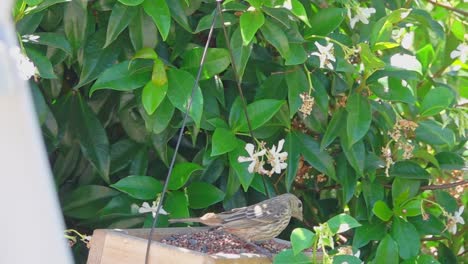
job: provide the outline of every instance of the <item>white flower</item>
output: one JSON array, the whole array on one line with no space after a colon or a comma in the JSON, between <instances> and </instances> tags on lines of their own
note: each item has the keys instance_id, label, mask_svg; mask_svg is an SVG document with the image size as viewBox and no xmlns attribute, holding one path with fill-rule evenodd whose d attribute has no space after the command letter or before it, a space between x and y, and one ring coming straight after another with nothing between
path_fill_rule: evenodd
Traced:
<instances>
[{"instance_id":1,"label":"white flower","mask_svg":"<svg viewBox=\"0 0 468 264\"><path fill-rule=\"evenodd\" d=\"M153 217L155 217L157 208L157 203L154 201L153 200L151 208L148 203L149 202L143 202L142 206L139 208L138 212L142 214L150 212L152 213ZM159 213L161 214L168 215L168 214L161 206Z\"/></svg>"},{"instance_id":2,"label":"white flower","mask_svg":"<svg viewBox=\"0 0 468 264\"><path fill-rule=\"evenodd\" d=\"M368 18L373 14L376 12L375 8L365 8L358 7L358 8L353 10L356 12L356 16L352 17L351 11L352 10L348 9L348 16L350 20L350 24L351 28L354 28L355 24L359 21L360 21L364 24L368 24L369 22Z\"/></svg>"},{"instance_id":3,"label":"white flower","mask_svg":"<svg viewBox=\"0 0 468 264\"><path fill-rule=\"evenodd\" d=\"M16 63L16 65L18 72L19 76L24 80L28 80L33 76L34 76L37 70L34 64L30 61L28 57L21 53L20 49L17 47L15 47L10 49L10 55Z\"/></svg>"},{"instance_id":4,"label":"white flower","mask_svg":"<svg viewBox=\"0 0 468 264\"><path fill-rule=\"evenodd\" d=\"M239 156L238 158L238 162L251 162L248 168L249 173L252 173L257 172L261 173L264 171L263 166L264 162L260 162L259 157L265 155L266 151L265 149L260 150L262 151L254 152L255 147L253 144L247 143L244 149L248 152L249 156L250 157Z\"/></svg>"},{"instance_id":5,"label":"white flower","mask_svg":"<svg viewBox=\"0 0 468 264\"><path fill-rule=\"evenodd\" d=\"M333 53L334 49L333 45L334 44L330 43L326 46L322 46L317 42L315 42L315 46L316 46L319 52L313 52L309 55L314 55L319 57L320 63L320 68L324 68L325 65L329 69L333 70L333 66L331 62L331 61L335 62L336 60Z\"/></svg>"},{"instance_id":6,"label":"white flower","mask_svg":"<svg viewBox=\"0 0 468 264\"><path fill-rule=\"evenodd\" d=\"M447 227L446 227L449 232L453 234L456 234L457 230L457 223L459 223L463 225L465 224L464 220L461 216L464 210L464 206L461 206L457 212L455 212L453 216L449 214L448 216L447 223Z\"/></svg>"},{"instance_id":7,"label":"white flower","mask_svg":"<svg viewBox=\"0 0 468 264\"><path fill-rule=\"evenodd\" d=\"M468 57L468 45L464 44L459 44L457 48L450 53L450 56L452 59L459 58L459 60L463 63L465 63L467 61Z\"/></svg>"},{"instance_id":8,"label":"white flower","mask_svg":"<svg viewBox=\"0 0 468 264\"><path fill-rule=\"evenodd\" d=\"M282 172L280 171L284 169L287 167L287 163L284 163L288 156L288 152L281 152L282 149L285 141L286 140L282 139L278 142L278 146L277 150L275 145L268 151L269 155L269 162L272 167L271 172L270 170L270 175L274 173L273 172L278 174Z\"/></svg>"}]
</instances>

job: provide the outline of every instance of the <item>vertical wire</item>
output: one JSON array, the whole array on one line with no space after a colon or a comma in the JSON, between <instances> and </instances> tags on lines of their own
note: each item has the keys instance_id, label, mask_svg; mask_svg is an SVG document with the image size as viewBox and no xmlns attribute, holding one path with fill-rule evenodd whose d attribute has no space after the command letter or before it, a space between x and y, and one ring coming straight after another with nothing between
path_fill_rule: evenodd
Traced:
<instances>
[{"instance_id":1,"label":"vertical wire","mask_svg":"<svg viewBox=\"0 0 468 264\"><path fill-rule=\"evenodd\" d=\"M218 12L220 16L220 20L224 34L226 45L228 49L230 57L231 63L232 68L234 72L234 76L236 81L237 88L241 98L243 109L246 119L250 135L254 140L254 136L252 127L250 119L248 114L246 101L242 90L241 84L240 77L237 71L237 68L232 50L225 25L224 22L224 18L222 13L220 1L218 0L217 2L217 6ZM267 198L271 198L269 193L264 175L261 175L265 191Z\"/></svg>"},{"instance_id":2,"label":"vertical wire","mask_svg":"<svg viewBox=\"0 0 468 264\"><path fill-rule=\"evenodd\" d=\"M190 109L191 109L193 98L200 79L201 73L206 57L207 52L214 28L215 23L218 12L215 12L210 28L208 36L202 55L199 68L197 74L194 85L193 85L190 98L188 98L188 102L178 137L167 175L163 188L156 210L148 238L148 240L145 257L145 264L149 264L149 256L153 233L159 216L159 211L161 210L162 204L164 200L170 178L171 177L176 158L184 132Z\"/></svg>"}]
</instances>

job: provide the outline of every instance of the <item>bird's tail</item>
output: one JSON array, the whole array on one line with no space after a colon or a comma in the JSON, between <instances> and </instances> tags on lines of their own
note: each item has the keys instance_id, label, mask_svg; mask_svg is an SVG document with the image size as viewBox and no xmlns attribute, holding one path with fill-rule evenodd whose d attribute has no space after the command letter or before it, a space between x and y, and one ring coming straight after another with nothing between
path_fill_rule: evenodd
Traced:
<instances>
[{"instance_id":1,"label":"bird's tail","mask_svg":"<svg viewBox=\"0 0 468 264\"><path fill-rule=\"evenodd\" d=\"M182 223L193 222L191 223L197 222L201 222L203 221L199 218L179 218L177 219L169 219L169 222L172 223Z\"/></svg>"}]
</instances>

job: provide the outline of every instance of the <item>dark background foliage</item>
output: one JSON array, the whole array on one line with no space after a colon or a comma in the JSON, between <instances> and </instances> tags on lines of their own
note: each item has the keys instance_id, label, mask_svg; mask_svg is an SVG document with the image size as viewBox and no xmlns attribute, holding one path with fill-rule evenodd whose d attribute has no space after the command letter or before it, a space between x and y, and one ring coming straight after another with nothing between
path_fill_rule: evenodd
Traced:
<instances>
[{"instance_id":1,"label":"dark background foliage","mask_svg":"<svg viewBox=\"0 0 468 264\"><path fill-rule=\"evenodd\" d=\"M293 227L304 227L310 229L345 211L356 219L361 226L345 233L337 244L353 246L365 262L398 261L427 263L435 261L429 248L437 249L439 263L454 263L464 242L466 227L453 234L448 232L449 219L468 198L462 190L467 121L466 107L462 103L468 92L467 65L449 54L466 40L465 14L423 1L362 1L358 5L376 8L367 25L359 21L354 28L350 28L347 10L357 11L357 2L339 1L274 0L256 1L224 1L223 14L229 40L224 39L221 21L217 21L199 85L196 89L189 120L163 207L173 217L185 217L244 206L266 198L262 176L270 194L292 192L301 197L305 208L303 224L294 221L281 237L288 239ZM151 225L151 214L138 214L138 208L145 200L151 204L161 192L185 109L193 85L216 6L215 1L115 0L18 0L13 12L24 51L37 67L39 75L30 83L67 226L90 235L95 228L138 228ZM288 152L288 167L282 174L269 177L248 173L246 163L238 163L237 157L246 156L245 143L252 142L236 84L236 76L240 77L255 138L272 146L285 137L284 151ZM322 44L333 43L336 60L331 69L321 67L318 57L309 55L317 50L315 42ZM309 117L297 111L303 103L299 95L305 92L312 96L315 104ZM80 243L73 247L78 263L86 259L87 249ZM404 34L413 34L411 47L401 45ZM402 120L414 122L416 129L396 125ZM453 1L456 10L466 10L468 4ZM157 226L168 226L168 216L162 215ZM398 67L391 60L397 55L405 62ZM230 52L237 67L231 67ZM383 149L390 150L390 156L385 157Z\"/></svg>"}]
</instances>

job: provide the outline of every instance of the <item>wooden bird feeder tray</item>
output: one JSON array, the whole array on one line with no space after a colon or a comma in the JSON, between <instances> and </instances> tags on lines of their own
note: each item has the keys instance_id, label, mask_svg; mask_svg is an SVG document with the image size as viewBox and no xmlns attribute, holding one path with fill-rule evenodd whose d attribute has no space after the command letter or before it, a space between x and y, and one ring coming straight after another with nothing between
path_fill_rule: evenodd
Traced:
<instances>
[{"instance_id":1,"label":"wooden bird feeder tray","mask_svg":"<svg viewBox=\"0 0 468 264\"><path fill-rule=\"evenodd\" d=\"M87 262L89 264L144 264L147 245L147 238L151 229L98 229L94 231L90 244L90 250ZM184 228L156 228L153 234L153 239L150 251L149 263L158 264L212 264L219 263L228 264L233 263L246 264L253 263L262 264L271 263L272 260L263 255L251 253L233 254L224 254L220 253L211 255L191 250L161 243L160 241L164 238L175 234L188 233L192 233L208 229L205 226ZM289 242L279 239L274 239L279 243L283 243L289 245Z\"/></svg>"}]
</instances>

